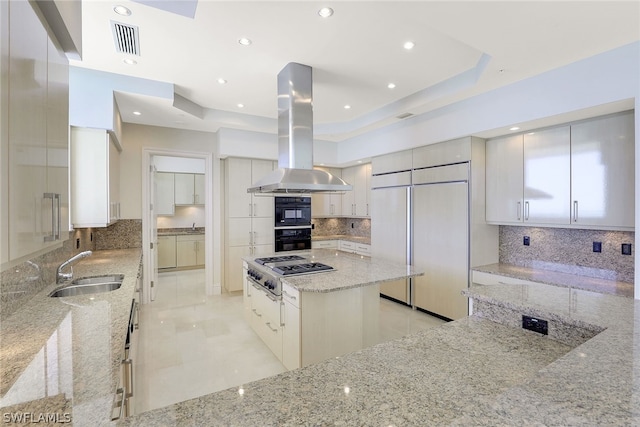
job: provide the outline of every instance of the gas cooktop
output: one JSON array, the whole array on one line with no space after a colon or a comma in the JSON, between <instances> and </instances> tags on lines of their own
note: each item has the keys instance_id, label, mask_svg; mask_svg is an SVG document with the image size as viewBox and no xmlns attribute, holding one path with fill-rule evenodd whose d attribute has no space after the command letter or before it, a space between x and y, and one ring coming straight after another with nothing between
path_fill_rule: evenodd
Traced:
<instances>
[{"instance_id":1,"label":"gas cooktop","mask_svg":"<svg viewBox=\"0 0 640 427\"><path fill-rule=\"evenodd\" d=\"M309 263L293 264L274 266L272 270L277 274L286 275L292 275L314 273L319 272L330 271L334 268L325 264L314 262Z\"/></svg>"},{"instance_id":2,"label":"gas cooktop","mask_svg":"<svg viewBox=\"0 0 640 427\"><path fill-rule=\"evenodd\" d=\"M280 263L294 261L301 261L306 259L300 256L294 255L285 255L281 256L270 257L260 258L256 258L254 261L260 265Z\"/></svg>"}]
</instances>

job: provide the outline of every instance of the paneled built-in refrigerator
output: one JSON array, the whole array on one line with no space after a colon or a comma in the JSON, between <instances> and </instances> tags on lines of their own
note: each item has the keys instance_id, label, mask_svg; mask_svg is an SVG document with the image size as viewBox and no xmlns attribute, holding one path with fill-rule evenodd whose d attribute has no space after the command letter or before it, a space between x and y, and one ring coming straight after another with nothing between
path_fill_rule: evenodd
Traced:
<instances>
[{"instance_id":1,"label":"paneled built-in refrigerator","mask_svg":"<svg viewBox=\"0 0 640 427\"><path fill-rule=\"evenodd\" d=\"M381 294L401 302L430 312L449 319L464 318L468 313L467 299L460 292L468 287L469 263L469 162L459 164L426 168L403 172L374 176L372 180L371 227L372 255L405 264L409 264L426 273L413 279L381 284Z\"/></svg>"}]
</instances>

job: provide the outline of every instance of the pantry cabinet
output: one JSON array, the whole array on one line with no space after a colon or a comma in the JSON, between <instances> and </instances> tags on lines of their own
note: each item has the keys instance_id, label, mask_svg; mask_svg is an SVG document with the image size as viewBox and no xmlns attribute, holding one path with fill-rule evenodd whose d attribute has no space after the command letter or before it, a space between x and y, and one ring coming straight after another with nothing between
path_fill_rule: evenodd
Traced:
<instances>
[{"instance_id":1,"label":"pantry cabinet","mask_svg":"<svg viewBox=\"0 0 640 427\"><path fill-rule=\"evenodd\" d=\"M230 158L226 160L225 225L225 254L224 287L228 292L243 290L242 256L266 254L274 251L274 198L268 195L255 195L247 193L247 189L257 180L271 172L275 166L275 162L268 160L258 160L238 158Z\"/></svg>"},{"instance_id":2,"label":"pantry cabinet","mask_svg":"<svg viewBox=\"0 0 640 427\"><path fill-rule=\"evenodd\" d=\"M3 2L1 11L2 23L1 61L2 69L2 128L1 132L3 181L2 194L2 262L15 260L53 246L59 246L61 241L68 239L68 143L69 139L68 116L68 60L54 38L50 37L30 2Z\"/></svg>"},{"instance_id":3,"label":"pantry cabinet","mask_svg":"<svg viewBox=\"0 0 640 427\"><path fill-rule=\"evenodd\" d=\"M117 221L120 217L119 182L120 169L119 164L120 149L108 131L101 129L71 127L71 196L72 202L71 220L75 228L100 227L105 227Z\"/></svg>"},{"instance_id":4,"label":"pantry cabinet","mask_svg":"<svg viewBox=\"0 0 640 427\"><path fill-rule=\"evenodd\" d=\"M342 194L338 193L315 193L311 195L311 209L312 217L338 217L342 216ZM337 177L342 177L341 169L317 167L313 169L324 170Z\"/></svg>"}]
</instances>

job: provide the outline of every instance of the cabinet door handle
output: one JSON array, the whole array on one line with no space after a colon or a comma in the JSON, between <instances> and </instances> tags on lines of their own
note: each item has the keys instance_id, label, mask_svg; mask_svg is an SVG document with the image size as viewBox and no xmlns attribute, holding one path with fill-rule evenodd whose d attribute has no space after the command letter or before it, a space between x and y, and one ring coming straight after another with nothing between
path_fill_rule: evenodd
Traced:
<instances>
[{"instance_id":1,"label":"cabinet door handle","mask_svg":"<svg viewBox=\"0 0 640 427\"><path fill-rule=\"evenodd\" d=\"M249 215L251 218L252 214L252 205L253 204L249 203Z\"/></svg>"},{"instance_id":2,"label":"cabinet door handle","mask_svg":"<svg viewBox=\"0 0 640 427\"><path fill-rule=\"evenodd\" d=\"M257 312L256 309L252 309L252 310L256 316L257 315L258 317L262 317L262 315Z\"/></svg>"},{"instance_id":3,"label":"cabinet door handle","mask_svg":"<svg viewBox=\"0 0 640 427\"><path fill-rule=\"evenodd\" d=\"M126 390L125 394L127 398L133 397L134 393L134 385L133 378L134 380L133 369L133 363L132 359L125 359L122 363L126 366L127 378L126 387L125 385Z\"/></svg>"},{"instance_id":4,"label":"cabinet door handle","mask_svg":"<svg viewBox=\"0 0 640 427\"><path fill-rule=\"evenodd\" d=\"M122 388L118 388L116 391L116 397L119 393L122 396L117 406L115 405L113 406L119 407L119 414L116 416L111 418L112 421L116 421L122 418L123 416L123 412L125 404L126 394L125 390Z\"/></svg>"},{"instance_id":5,"label":"cabinet door handle","mask_svg":"<svg viewBox=\"0 0 640 427\"><path fill-rule=\"evenodd\" d=\"M298 299L295 297L297 296L292 295L287 292L285 291L287 290L282 290L282 293L286 296L294 300Z\"/></svg>"},{"instance_id":6,"label":"cabinet door handle","mask_svg":"<svg viewBox=\"0 0 640 427\"><path fill-rule=\"evenodd\" d=\"M517 219L519 222L522 218L521 213L522 208L522 204L519 200L517 203Z\"/></svg>"},{"instance_id":7,"label":"cabinet door handle","mask_svg":"<svg viewBox=\"0 0 640 427\"><path fill-rule=\"evenodd\" d=\"M253 239L252 241L253 235L251 231L247 232L249 233L249 244L252 245L253 243Z\"/></svg>"},{"instance_id":8,"label":"cabinet door handle","mask_svg":"<svg viewBox=\"0 0 640 427\"><path fill-rule=\"evenodd\" d=\"M253 216L257 216L257 204L254 203L253 206Z\"/></svg>"},{"instance_id":9,"label":"cabinet door handle","mask_svg":"<svg viewBox=\"0 0 640 427\"><path fill-rule=\"evenodd\" d=\"M366 214L367 216L371 215L369 213L369 205L367 202L366 207Z\"/></svg>"},{"instance_id":10,"label":"cabinet door handle","mask_svg":"<svg viewBox=\"0 0 640 427\"><path fill-rule=\"evenodd\" d=\"M525 221L528 221L529 219L529 203L527 200L525 203Z\"/></svg>"},{"instance_id":11,"label":"cabinet door handle","mask_svg":"<svg viewBox=\"0 0 640 427\"><path fill-rule=\"evenodd\" d=\"M44 237L44 242L54 241L56 240L55 235L55 214L54 216L55 208L55 194L53 193L44 193L43 196L44 199L51 199L51 234Z\"/></svg>"},{"instance_id":12,"label":"cabinet door handle","mask_svg":"<svg viewBox=\"0 0 640 427\"><path fill-rule=\"evenodd\" d=\"M284 305L285 303L281 301L280 304L280 327L284 327L285 326L284 315Z\"/></svg>"},{"instance_id":13,"label":"cabinet door handle","mask_svg":"<svg viewBox=\"0 0 640 427\"><path fill-rule=\"evenodd\" d=\"M268 327L272 332L276 332L277 334L278 330L277 328L275 329L271 327L271 322L266 322L266 324Z\"/></svg>"},{"instance_id":14,"label":"cabinet door handle","mask_svg":"<svg viewBox=\"0 0 640 427\"><path fill-rule=\"evenodd\" d=\"M578 201L576 200L572 203L574 203L574 222L577 222L578 220Z\"/></svg>"}]
</instances>

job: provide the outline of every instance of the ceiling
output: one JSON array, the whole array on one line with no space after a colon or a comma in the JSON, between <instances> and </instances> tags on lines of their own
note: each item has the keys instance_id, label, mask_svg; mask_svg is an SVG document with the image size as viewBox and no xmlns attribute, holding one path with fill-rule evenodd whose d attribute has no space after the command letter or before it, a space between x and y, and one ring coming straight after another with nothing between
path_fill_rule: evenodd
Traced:
<instances>
[{"instance_id":1,"label":"ceiling","mask_svg":"<svg viewBox=\"0 0 640 427\"><path fill-rule=\"evenodd\" d=\"M314 136L319 139L341 141L399 120L398 116L423 113L638 40L640 36L640 3L636 1L565 2L403 1L273 1L159 0L83 0L83 60L72 60L70 65L175 84L174 91L191 108L176 108L172 99L117 91L116 98L124 122L216 132L221 127L277 133L277 75L288 62L298 62L313 67ZM138 27L140 56L117 53L110 20ZM328 5L335 11L329 19L320 17L317 10ZM117 15L112 8L120 4L132 11L130 16ZM243 36L253 41L248 47L237 43ZM416 44L410 51L402 47L407 40ZM136 60L136 65L124 64L127 58Z\"/></svg>"}]
</instances>

